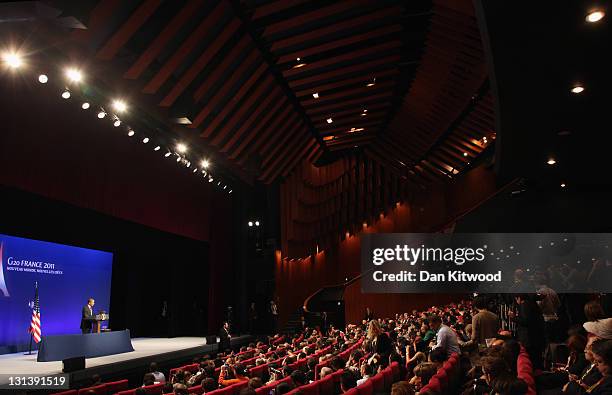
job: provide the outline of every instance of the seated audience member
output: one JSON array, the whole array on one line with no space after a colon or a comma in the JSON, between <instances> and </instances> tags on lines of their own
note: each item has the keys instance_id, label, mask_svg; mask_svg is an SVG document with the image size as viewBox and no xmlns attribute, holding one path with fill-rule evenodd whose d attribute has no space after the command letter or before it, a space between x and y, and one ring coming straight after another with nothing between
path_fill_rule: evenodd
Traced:
<instances>
[{"instance_id":1,"label":"seated audience member","mask_svg":"<svg viewBox=\"0 0 612 395\"><path fill-rule=\"evenodd\" d=\"M528 391L528 387L527 383L523 380L511 375L503 375L493 381L491 387L491 395L525 395Z\"/></svg>"},{"instance_id":2,"label":"seated audience member","mask_svg":"<svg viewBox=\"0 0 612 395\"><path fill-rule=\"evenodd\" d=\"M169 394L173 392L173 384L169 382L165 382L162 388L162 393L165 394Z\"/></svg>"},{"instance_id":3,"label":"seated audience member","mask_svg":"<svg viewBox=\"0 0 612 395\"><path fill-rule=\"evenodd\" d=\"M440 348L445 351L447 358L454 353L460 353L459 343L457 337L455 333L451 328L446 325L442 324L442 319L437 315L433 315L435 316L430 316L429 321L430 326L436 333L436 343L433 349Z\"/></svg>"},{"instance_id":4,"label":"seated audience member","mask_svg":"<svg viewBox=\"0 0 612 395\"><path fill-rule=\"evenodd\" d=\"M400 381L393 384L391 390L391 395L415 395L415 393L414 389L411 384L407 381Z\"/></svg>"},{"instance_id":5,"label":"seated audience member","mask_svg":"<svg viewBox=\"0 0 612 395\"><path fill-rule=\"evenodd\" d=\"M147 390L141 387L135 390L134 395L147 395Z\"/></svg>"},{"instance_id":6,"label":"seated audience member","mask_svg":"<svg viewBox=\"0 0 612 395\"><path fill-rule=\"evenodd\" d=\"M229 366L224 365L221 369L219 377L218 382L221 386L229 386L244 381L248 381L248 377L246 377L246 371L242 365L241 364ZM231 375L234 378L227 378Z\"/></svg>"},{"instance_id":7,"label":"seated audience member","mask_svg":"<svg viewBox=\"0 0 612 395\"><path fill-rule=\"evenodd\" d=\"M434 348L429 354L428 358L428 362L433 363L436 367L436 369L439 369L447 359L447 355L445 350L441 348Z\"/></svg>"},{"instance_id":8,"label":"seated audience member","mask_svg":"<svg viewBox=\"0 0 612 395\"><path fill-rule=\"evenodd\" d=\"M164 374L158 370L158 367L156 362L152 362L149 367L149 371L154 377L156 382L161 383L165 383L166 379Z\"/></svg>"},{"instance_id":9,"label":"seated audience member","mask_svg":"<svg viewBox=\"0 0 612 395\"><path fill-rule=\"evenodd\" d=\"M309 382L311 382L315 380L315 370L317 363L317 362L316 358L309 358L307 362L308 371L306 373L306 377Z\"/></svg>"},{"instance_id":10,"label":"seated audience member","mask_svg":"<svg viewBox=\"0 0 612 395\"><path fill-rule=\"evenodd\" d=\"M218 384L217 383L214 378L210 377L206 377L201 383L202 389L203 389L205 393L213 391L219 388Z\"/></svg>"},{"instance_id":11,"label":"seated audience member","mask_svg":"<svg viewBox=\"0 0 612 395\"><path fill-rule=\"evenodd\" d=\"M370 378L373 376L373 369L372 365L368 364L364 362L365 363L362 363L360 371L361 377L358 381L357 379L356 385L358 386L364 383Z\"/></svg>"},{"instance_id":12,"label":"seated audience member","mask_svg":"<svg viewBox=\"0 0 612 395\"><path fill-rule=\"evenodd\" d=\"M414 386L415 390L419 390L428 384L430 379L434 376L437 370L435 365L432 363L427 362L417 365L414 369L414 377L410 380L410 384Z\"/></svg>"},{"instance_id":13,"label":"seated audience member","mask_svg":"<svg viewBox=\"0 0 612 395\"><path fill-rule=\"evenodd\" d=\"M591 346L591 351L593 355L595 363L602 377L597 383L590 387L592 394L612 394L612 340L602 339L597 339Z\"/></svg>"},{"instance_id":14,"label":"seated audience member","mask_svg":"<svg viewBox=\"0 0 612 395\"><path fill-rule=\"evenodd\" d=\"M478 313L473 316L472 320L470 338L471 341L479 344L485 344L486 339L495 337L499 330L499 324L500 322L498 316L488 310L488 303L487 298L483 295L478 295L473 302L473 306L477 309Z\"/></svg>"},{"instance_id":15,"label":"seated audience member","mask_svg":"<svg viewBox=\"0 0 612 395\"><path fill-rule=\"evenodd\" d=\"M173 389L173 394L176 395L189 395L188 389L186 385L181 383L176 383L178 384L174 384Z\"/></svg>"},{"instance_id":16,"label":"seated audience member","mask_svg":"<svg viewBox=\"0 0 612 395\"><path fill-rule=\"evenodd\" d=\"M261 378L257 377L252 377L254 378L249 379L248 386L250 388L254 389L254 390L263 386L263 382Z\"/></svg>"},{"instance_id":17,"label":"seated audience member","mask_svg":"<svg viewBox=\"0 0 612 395\"><path fill-rule=\"evenodd\" d=\"M257 393L254 388L249 387L245 387L240 390L239 395L256 395Z\"/></svg>"},{"instance_id":18,"label":"seated audience member","mask_svg":"<svg viewBox=\"0 0 612 395\"><path fill-rule=\"evenodd\" d=\"M152 385L157 384L155 380L155 376L154 375L150 373L146 373L143 378L143 387Z\"/></svg>"},{"instance_id":19,"label":"seated audience member","mask_svg":"<svg viewBox=\"0 0 612 395\"><path fill-rule=\"evenodd\" d=\"M294 387L299 387L307 383L306 376L304 372L300 370L295 370L290 375L293 382Z\"/></svg>"},{"instance_id":20,"label":"seated audience member","mask_svg":"<svg viewBox=\"0 0 612 395\"><path fill-rule=\"evenodd\" d=\"M586 318L587 322L594 322L603 319L607 317L601 304L598 300L591 300L585 304L584 309L584 314Z\"/></svg>"},{"instance_id":21,"label":"seated audience member","mask_svg":"<svg viewBox=\"0 0 612 395\"><path fill-rule=\"evenodd\" d=\"M326 376L332 374L333 372L333 371L330 367L324 366L326 367L322 367L319 373L319 378L322 379Z\"/></svg>"},{"instance_id":22,"label":"seated audience member","mask_svg":"<svg viewBox=\"0 0 612 395\"><path fill-rule=\"evenodd\" d=\"M544 373L536 378L537 387L541 390L548 389L560 388L569 381L569 375L577 376L586 369L590 362L586 360L585 351L587 343L587 339L580 335L571 335L567 341L567 345L569 352L568 359L565 366L553 369L553 371Z\"/></svg>"},{"instance_id":23,"label":"seated audience member","mask_svg":"<svg viewBox=\"0 0 612 395\"><path fill-rule=\"evenodd\" d=\"M285 394L289 392L293 389L291 385L290 384L286 382L281 382L283 383L278 384L275 389L275 395L280 395Z\"/></svg>"},{"instance_id":24,"label":"seated audience member","mask_svg":"<svg viewBox=\"0 0 612 395\"><path fill-rule=\"evenodd\" d=\"M495 380L502 379L508 376L513 376L505 360L498 356L486 356L481 359L483 377L487 385L491 388Z\"/></svg>"},{"instance_id":25,"label":"seated audience member","mask_svg":"<svg viewBox=\"0 0 612 395\"><path fill-rule=\"evenodd\" d=\"M345 393L352 388L356 387L356 380L354 375L351 371L347 370L344 370L341 375L340 388L343 394L344 393Z\"/></svg>"}]
</instances>

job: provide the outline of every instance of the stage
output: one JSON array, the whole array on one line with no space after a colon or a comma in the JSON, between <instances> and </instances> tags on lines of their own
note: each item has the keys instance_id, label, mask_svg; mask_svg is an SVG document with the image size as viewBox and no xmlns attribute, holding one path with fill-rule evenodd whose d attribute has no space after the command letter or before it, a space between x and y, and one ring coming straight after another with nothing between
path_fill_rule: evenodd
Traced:
<instances>
[{"instance_id":1,"label":"stage","mask_svg":"<svg viewBox=\"0 0 612 395\"><path fill-rule=\"evenodd\" d=\"M134 351L120 354L86 359L86 366L84 370L73 372L71 378L71 382L81 382L88 379L95 373L99 374L104 378L121 378L137 371L140 378L149 363L154 361L163 368L177 367L184 363L189 363L192 358L217 351L217 345L206 345L205 337L180 337L178 338L135 338L131 339ZM0 355L0 375L11 374L29 374L44 375L62 373L62 362L36 362L37 354L27 355L21 353ZM232 348L243 346L251 341L252 337L246 335L231 339ZM1 379L0 384L4 384Z\"/></svg>"}]
</instances>

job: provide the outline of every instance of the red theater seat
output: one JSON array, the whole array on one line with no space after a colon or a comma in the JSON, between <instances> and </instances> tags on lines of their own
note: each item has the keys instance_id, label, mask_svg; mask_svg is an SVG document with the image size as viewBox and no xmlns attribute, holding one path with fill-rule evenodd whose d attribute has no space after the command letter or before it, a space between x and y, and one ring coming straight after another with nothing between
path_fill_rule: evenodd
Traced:
<instances>
[{"instance_id":1,"label":"red theater seat","mask_svg":"<svg viewBox=\"0 0 612 395\"><path fill-rule=\"evenodd\" d=\"M204 392L202 386L200 385L196 386L190 387L188 389L188 393L192 394L196 394L198 395L203 393Z\"/></svg>"},{"instance_id":2,"label":"red theater seat","mask_svg":"<svg viewBox=\"0 0 612 395\"><path fill-rule=\"evenodd\" d=\"M390 366L393 374L393 382L399 381L401 379L400 376L400 370L399 363L397 362L392 362Z\"/></svg>"},{"instance_id":3,"label":"red theater seat","mask_svg":"<svg viewBox=\"0 0 612 395\"><path fill-rule=\"evenodd\" d=\"M359 395L373 395L374 393L374 389L372 380L369 379L357 387L356 387L359 393Z\"/></svg>"},{"instance_id":4,"label":"red theater seat","mask_svg":"<svg viewBox=\"0 0 612 395\"><path fill-rule=\"evenodd\" d=\"M161 384L156 384L149 386L141 387L144 388L147 393L147 394L154 395L161 395L162 393L163 388L163 384L159 383ZM132 389L130 390L122 391L117 393L117 395L134 395L136 390L137 389Z\"/></svg>"},{"instance_id":5,"label":"red theater seat","mask_svg":"<svg viewBox=\"0 0 612 395\"><path fill-rule=\"evenodd\" d=\"M391 367L386 367L381 373L383 374L385 389L388 390L390 389L393 383L393 373Z\"/></svg>"},{"instance_id":6,"label":"red theater seat","mask_svg":"<svg viewBox=\"0 0 612 395\"><path fill-rule=\"evenodd\" d=\"M385 383L383 374L381 372L372 377L371 380L373 385L374 393L378 393L386 391L385 390Z\"/></svg>"},{"instance_id":7,"label":"red theater seat","mask_svg":"<svg viewBox=\"0 0 612 395\"><path fill-rule=\"evenodd\" d=\"M105 395L109 392L108 391L106 384L102 384L97 386L91 387L83 388L78 391L78 395L82 395L88 393L89 391L93 391L97 395Z\"/></svg>"},{"instance_id":8,"label":"red theater seat","mask_svg":"<svg viewBox=\"0 0 612 395\"><path fill-rule=\"evenodd\" d=\"M432 377L426 387L429 387L433 392L438 393L442 392L442 387L440 381L436 377Z\"/></svg>"},{"instance_id":9,"label":"red theater seat","mask_svg":"<svg viewBox=\"0 0 612 395\"><path fill-rule=\"evenodd\" d=\"M123 380L106 383L106 386L108 394L111 395L121 391L127 390L129 386L129 384L127 379Z\"/></svg>"},{"instance_id":10,"label":"red theater seat","mask_svg":"<svg viewBox=\"0 0 612 395\"><path fill-rule=\"evenodd\" d=\"M352 388L350 389L343 394L352 395L359 395L359 391L356 388Z\"/></svg>"},{"instance_id":11,"label":"red theater seat","mask_svg":"<svg viewBox=\"0 0 612 395\"><path fill-rule=\"evenodd\" d=\"M334 394L335 392L335 387L332 375L328 375L322 379L318 381L319 385L319 391L321 395Z\"/></svg>"},{"instance_id":12,"label":"red theater seat","mask_svg":"<svg viewBox=\"0 0 612 395\"><path fill-rule=\"evenodd\" d=\"M318 395L320 394L319 387L319 382L315 381L315 382L308 384L302 386L298 388L300 393L303 395Z\"/></svg>"}]
</instances>

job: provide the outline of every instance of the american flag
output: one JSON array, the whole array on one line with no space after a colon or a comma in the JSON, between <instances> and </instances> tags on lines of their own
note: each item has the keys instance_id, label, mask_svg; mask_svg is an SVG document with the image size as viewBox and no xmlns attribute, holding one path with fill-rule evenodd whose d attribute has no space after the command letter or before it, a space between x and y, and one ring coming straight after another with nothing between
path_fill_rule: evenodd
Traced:
<instances>
[{"instance_id":1,"label":"american flag","mask_svg":"<svg viewBox=\"0 0 612 395\"><path fill-rule=\"evenodd\" d=\"M35 295L33 304L32 309L32 314L30 326L29 331L33 338L36 343L39 343L41 340L41 331L40 310L38 288L38 284L36 281L35 286Z\"/></svg>"}]
</instances>

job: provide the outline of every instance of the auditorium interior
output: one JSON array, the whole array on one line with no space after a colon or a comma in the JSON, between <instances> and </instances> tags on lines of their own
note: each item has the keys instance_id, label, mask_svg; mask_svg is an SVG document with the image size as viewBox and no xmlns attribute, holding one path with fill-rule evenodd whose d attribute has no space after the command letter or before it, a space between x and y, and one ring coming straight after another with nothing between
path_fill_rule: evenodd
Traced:
<instances>
[{"instance_id":1,"label":"auditorium interior","mask_svg":"<svg viewBox=\"0 0 612 395\"><path fill-rule=\"evenodd\" d=\"M0 3L0 260L0 392L69 395L214 394L218 395L533 394L612 394L612 252L612 187L606 131L611 129L607 87L612 87L608 1L352 0L42 0ZM392 264L371 264L368 251L408 241L428 243L481 243L486 266L510 283L506 289L482 284L496 276L455 284L410 284L409 275L372 275ZM474 264L454 261L468 274Z\"/></svg>"}]
</instances>

